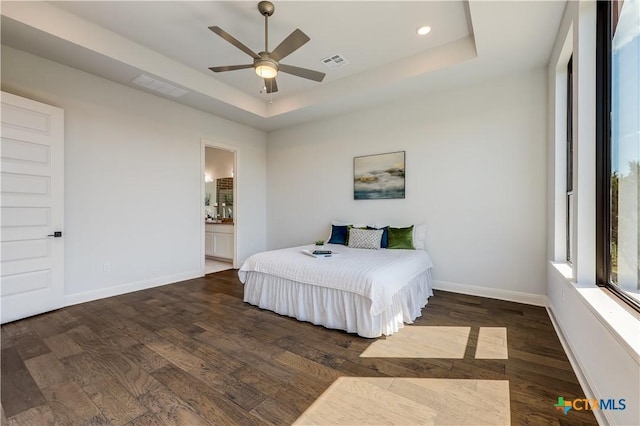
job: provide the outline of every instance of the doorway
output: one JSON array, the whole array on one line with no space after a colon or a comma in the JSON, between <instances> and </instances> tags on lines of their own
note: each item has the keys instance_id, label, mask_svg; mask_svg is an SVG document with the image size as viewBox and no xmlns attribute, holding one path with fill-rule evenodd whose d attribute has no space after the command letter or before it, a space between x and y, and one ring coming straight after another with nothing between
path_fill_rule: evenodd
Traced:
<instances>
[{"instance_id":1,"label":"doorway","mask_svg":"<svg viewBox=\"0 0 640 426\"><path fill-rule=\"evenodd\" d=\"M202 140L202 168L203 184L202 193L204 202L202 208L204 218L203 223L202 265L203 275L235 268L235 263L237 248L236 240L238 223L237 214L236 152L234 148L214 141Z\"/></svg>"}]
</instances>

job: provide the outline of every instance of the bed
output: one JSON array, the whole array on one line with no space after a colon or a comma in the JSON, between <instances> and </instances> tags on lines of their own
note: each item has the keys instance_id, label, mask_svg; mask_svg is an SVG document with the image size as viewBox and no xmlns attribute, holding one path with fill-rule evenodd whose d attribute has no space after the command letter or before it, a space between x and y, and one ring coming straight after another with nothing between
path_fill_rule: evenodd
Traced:
<instances>
[{"instance_id":1,"label":"bed","mask_svg":"<svg viewBox=\"0 0 640 426\"><path fill-rule=\"evenodd\" d=\"M373 250L353 248L343 245L328 244L327 248L334 253L331 257L314 258L304 253L310 246L302 246L264 252L253 255L246 260L238 272L240 280L244 285L244 301L258 307L328 328L342 330L369 338L392 334L421 315L421 310L433 294L431 279L432 262L425 250L397 250L385 249Z\"/></svg>"}]
</instances>

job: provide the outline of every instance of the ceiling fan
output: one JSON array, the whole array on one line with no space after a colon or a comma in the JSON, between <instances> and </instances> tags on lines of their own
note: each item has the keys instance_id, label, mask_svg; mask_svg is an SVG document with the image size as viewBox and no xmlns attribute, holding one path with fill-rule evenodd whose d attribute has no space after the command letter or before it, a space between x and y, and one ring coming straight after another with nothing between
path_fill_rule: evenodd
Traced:
<instances>
[{"instance_id":1,"label":"ceiling fan","mask_svg":"<svg viewBox=\"0 0 640 426\"><path fill-rule=\"evenodd\" d=\"M258 5L258 10L265 18L265 48L263 52L256 53L218 26L209 27L210 30L253 58L253 64L210 67L209 69L214 72L223 72L250 68L254 68L257 75L264 79L266 93L278 92L278 87L275 78L279 71L300 77L320 82L324 79L325 74L314 70L279 63L279 61L294 52L311 39L298 28L286 38L270 53L268 45L268 18L274 13L275 7L270 1L261 1Z\"/></svg>"}]
</instances>

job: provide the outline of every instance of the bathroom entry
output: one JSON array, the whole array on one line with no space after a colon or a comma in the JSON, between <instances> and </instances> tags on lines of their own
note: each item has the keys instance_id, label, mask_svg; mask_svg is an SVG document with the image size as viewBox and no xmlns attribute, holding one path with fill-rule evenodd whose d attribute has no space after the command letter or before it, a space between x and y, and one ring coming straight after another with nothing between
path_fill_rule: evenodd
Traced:
<instances>
[{"instance_id":1,"label":"bathroom entry","mask_svg":"<svg viewBox=\"0 0 640 426\"><path fill-rule=\"evenodd\" d=\"M235 152L228 150L205 145L204 178L204 198L203 207L205 259L205 274L211 273L233 268L235 248L235 223L234 182Z\"/></svg>"}]
</instances>

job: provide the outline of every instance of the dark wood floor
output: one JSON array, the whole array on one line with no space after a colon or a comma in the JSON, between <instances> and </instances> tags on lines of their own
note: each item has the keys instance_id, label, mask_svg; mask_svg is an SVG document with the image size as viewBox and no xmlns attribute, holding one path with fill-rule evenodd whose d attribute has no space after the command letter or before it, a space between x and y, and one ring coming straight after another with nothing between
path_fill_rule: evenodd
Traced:
<instances>
[{"instance_id":1,"label":"dark wood floor","mask_svg":"<svg viewBox=\"0 0 640 426\"><path fill-rule=\"evenodd\" d=\"M1 326L1 382L2 424L28 425L61 424L112 424L116 425L193 424L292 424L338 376L367 377L402 377L509 380L512 425L596 424L592 413L572 411L565 415L553 407L560 395L567 400L584 396L544 308L438 291L415 324L434 326L471 326L470 339L464 359L437 359L359 358L372 340L283 317L242 302L242 288L233 269L189 281L74 306ZM480 326L507 327L509 360L480 360L473 358Z\"/></svg>"}]
</instances>

